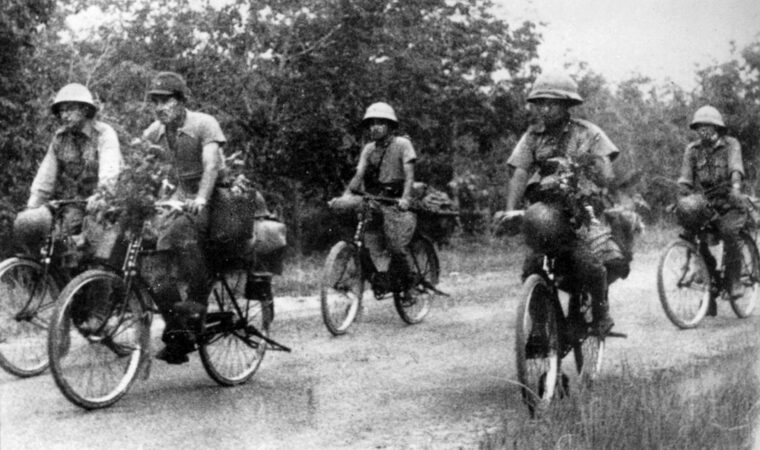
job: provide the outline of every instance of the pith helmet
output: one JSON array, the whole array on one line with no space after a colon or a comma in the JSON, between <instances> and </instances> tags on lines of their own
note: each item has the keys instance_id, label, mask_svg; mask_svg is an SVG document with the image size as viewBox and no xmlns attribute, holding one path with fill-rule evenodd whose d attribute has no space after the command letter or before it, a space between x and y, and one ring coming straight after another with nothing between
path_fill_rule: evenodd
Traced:
<instances>
[{"instance_id":1,"label":"pith helmet","mask_svg":"<svg viewBox=\"0 0 760 450\"><path fill-rule=\"evenodd\" d=\"M708 124L716 126L720 128L726 128L721 113L715 108L708 105L700 108L696 111L691 122L690 127L692 129L696 129L699 124Z\"/></svg>"},{"instance_id":2,"label":"pith helmet","mask_svg":"<svg viewBox=\"0 0 760 450\"><path fill-rule=\"evenodd\" d=\"M362 124L363 123L370 119L384 119L390 121L395 124L398 124L398 120L396 116L395 112L392 107L388 104L383 102L378 102L372 104L368 107L362 120Z\"/></svg>"},{"instance_id":3,"label":"pith helmet","mask_svg":"<svg viewBox=\"0 0 760 450\"><path fill-rule=\"evenodd\" d=\"M184 100L187 98L188 92L187 86L183 77L175 72L159 72L152 80L148 91L148 95L175 95Z\"/></svg>"},{"instance_id":4,"label":"pith helmet","mask_svg":"<svg viewBox=\"0 0 760 450\"><path fill-rule=\"evenodd\" d=\"M52 113L57 117L59 114L60 104L70 102L85 104L89 107L88 117L93 117L97 109L92 95L88 88L81 84L77 83L72 83L66 85L58 91L54 99L51 109Z\"/></svg>"},{"instance_id":5,"label":"pith helmet","mask_svg":"<svg viewBox=\"0 0 760 450\"><path fill-rule=\"evenodd\" d=\"M531 205L527 208L523 217L523 223L522 227L526 244L531 248L538 252L543 253L552 254L560 250L567 244L572 241L573 235L573 231L567 219L561 211L556 207L540 202Z\"/></svg>"},{"instance_id":6,"label":"pith helmet","mask_svg":"<svg viewBox=\"0 0 760 450\"><path fill-rule=\"evenodd\" d=\"M558 72L549 72L544 74L539 75L533 85L528 97L529 103L538 99L555 99L564 100L573 105L578 105L583 103L583 99L578 92L578 86L576 82L566 74Z\"/></svg>"},{"instance_id":7,"label":"pith helmet","mask_svg":"<svg viewBox=\"0 0 760 450\"><path fill-rule=\"evenodd\" d=\"M679 198L676 207L676 217L678 224L688 230L696 231L707 223L711 218L713 213L706 198L703 194L691 194Z\"/></svg>"}]
</instances>

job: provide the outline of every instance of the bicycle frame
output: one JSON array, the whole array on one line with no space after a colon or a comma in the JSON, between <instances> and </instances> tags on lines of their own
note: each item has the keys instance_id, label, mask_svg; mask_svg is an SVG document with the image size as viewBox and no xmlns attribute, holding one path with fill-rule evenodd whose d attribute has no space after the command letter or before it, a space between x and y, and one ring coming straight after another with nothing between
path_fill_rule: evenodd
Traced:
<instances>
[{"instance_id":1,"label":"bicycle frame","mask_svg":"<svg viewBox=\"0 0 760 450\"><path fill-rule=\"evenodd\" d=\"M580 323L581 311L585 308L590 307L590 295L582 291L564 291L570 296L567 316L564 312L559 295L561 283L553 269L557 259L544 254L542 257L542 269L540 273L547 281L551 289L551 306L555 311L557 319L557 326L559 338L559 356L561 360L577 345L585 340L589 335L587 330L582 334L575 333L577 331L573 326L577 320L577 324L585 327L587 323Z\"/></svg>"},{"instance_id":2,"label":"bicycle frame","mask_svg":"<svg viewBox=\"0 0 760 450\"><path fill-rule=\"evenodd\" d=\"M711 280L711 294L718 296L727 289L727 278L725 272L725 257L721 259L721 265L718 266L715 256L709 248L712 245L716 245L723 240L715 226L712 218L695 233L683 232L679 234L680 238L695 245L701 256L705 261ZM749 236L757 249L757 240L760 235L758 229L748 222L739 232L739 234L745 233ZM679 284L685 279L688 271L685 271Z\"/></svg>"},{"instance_id":3,"label":"bicycle frame","mask_svg":"<svg viewBox=\"0 0 760 450\"><path fill-rule=\"evenodd\" d=\"M131 239L126 253L125 260L120 271L125 283L125 293L128 293L137 283L137 290L146 293L149 300L147 304L142 297L139 298L148 314L161 313L157 305L155 292L141 275L139 261L144 256L168 252L171 250L147 250L143 248L145 224L143 230ZM245 330L267 342L273 350L279 350L288 352L292 350L266 336L253 326L247 323L248 312L242 310L236 296L226 279L223 272L215 272L212 283L220 282L227 295L229 296L240 319L237 323L231 323L223 320L215 321L214 325L205 330L199 337L204 343L220 333L232 331L244 326ZM116 314L122 319L128 304L122 301L118 303L119 310L111 309L108 314ZM256 348L257 344L245 338L245 343L252 348ZM217 302L221 304L220 294L214 289L213 293Z\"/></svg>"},{"instance_id":4,"label":"bicycle frame","mask_svg":"<svg viewBox=\"0 0 760 450\"><path fill-rule=\"evenodd\" d=\"M377 279L377 274L392 272L395 262L395 257L392 256L388 268L385 272L378 270L370 251L365 244L365 239L366 227L372 219L372 215L377 203L395 204L397 200L393 198L363 194L362 205L358 215L359 219L354 233L352 242L356 247L359 255L361 268L362 278L369 281L376 299L384 298L395 291L397 287L392 285L385 285ZM428 284L423 282L424 287L440 295L449 295ZM428 238L420 234L415 230L412 240L421 239L429 241ZM419 273L420 267L413 268ZM417 265L417 259L413 262Z\"/></svg>"},{"instance_id":5,"label":"bicycle frame","mask_svg":"<svg viewBox=\"0 0 760 450\"><path fill-rule=\"evenodd\" d=\"M65 245L70 245L67 241L70 236L70 230L62 230L62 212L64 206L78 204L84 204L84 200L62 200L50 202L47 206L50 211L53 215L53 219L44 243L40 251L39 257L35 257L27 254L17 256L17 258L38 262L42 265L43 270L41 279L45 280L49 274L60 286L64 285L67 277L62 273L61 266L66 264L61 260L61 265L54 264L54 257L56 254L56 243L63 241ZM36 305L32 308L32 302L36 295L36 291L32 290L29 297L24 306L13 318L18 321L30 321L35 317L37 309L42 305ZM63 239L56 235L56 230L60 228L62 232ZM35 283L34 288L38 287Z\"/></svg>"}]
</instances>

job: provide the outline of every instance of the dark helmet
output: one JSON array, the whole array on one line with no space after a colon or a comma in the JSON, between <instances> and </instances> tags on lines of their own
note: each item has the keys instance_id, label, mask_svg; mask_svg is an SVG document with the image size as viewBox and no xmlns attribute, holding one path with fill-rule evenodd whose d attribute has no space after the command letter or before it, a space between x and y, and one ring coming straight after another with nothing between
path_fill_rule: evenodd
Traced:
<instances>
[{"instance_id":1,"label":"dark helmet","mask_svg":"<svg viewBox=\"0 0 760 450\"><path fill-rule=\"evenodd\" d=\"M523 219L523 231L526 244L534 250L538 252L550 254L561 250L563 246L569 243L573 237L573 232L572 228L564 214L555 206L540 202L537 202L528 207L525 212Z\"/></svg>"},{"instance_id":2,"label":"dark helmet","mask_svg":"<svg viewBox=\"0 0 760 450\"><path fill-rule=\"evenodd\" d=\"M578 86L576 82L565 73L557 72L547 72L538 76L528 96L528 102L532 102L539 99L546 99L563 100L572 105L578 105L584 102L578 91Z\"/></svg>"},{"instance_id":3,"label":"dark helmet","mask_svg":"<svg viewBox=\"0 0 760 450\"><path fill-rule=\"evenodd\" d=\"M676 216L678 224L688 230L697 230L706 224L712 218L712 211L706 198L703 194L692 194L681 197L678 201L676 207Z\"/></svg>"},{"instance_id":4,"label":"dark helmet","mask_svg":"<svg viewBox=\"0 0 760 450\"><path fill-rule=\"evenodd\" d=\"M155 95L172 95L177 97L181 100L185 100L189 94L187 86L183 77L175 72L159 72L153 79L147 93L148 96Z\"/></svg>"}]
</instances>

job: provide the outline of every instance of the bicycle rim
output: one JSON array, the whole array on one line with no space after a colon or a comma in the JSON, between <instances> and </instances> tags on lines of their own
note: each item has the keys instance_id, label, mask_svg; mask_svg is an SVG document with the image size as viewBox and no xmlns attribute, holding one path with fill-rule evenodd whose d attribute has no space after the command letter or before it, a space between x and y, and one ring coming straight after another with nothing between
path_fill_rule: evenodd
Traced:
<instances>
[{"instance_id":1,"label":"bicycle rim","mask_svg":"<svg viewBox=\"0 0 760 450\"><path fill-rule=\"evenodd\" d=\"M348 329L356 319L359 313L364 290L364 282L358 256L355 247L344 240L334 245L326 260L322 276L320 291L321 312L324 324L333 335L341 335L346 333Z\"/></svg>"},{"instance_id":2,"label":"bicycle rim","mask_svg":"<svg viewBox=\"0 0 760 450\"><path fill-rule=\"evenodd\" d=\"M710 299L710 288L711 278L706 264L694 245L682 240L678 240L671 243L662 254L659 262L657 283L659 298L664 311L671 322L680 328L685 329L696 327L706 314Z\"/></svg>"},{"instance_id":3,"label":"bicycle rim","mask_svg":"<svg viewBox=\"0 0 760 450\"><path fill-rule=\"evenodd\" d=\"M749 235L741 234L740 239L741 267L740 281L743 289L742 296L731 298L731 306L738 318L746 318L750 316L756 306L760 292L760 259L757 248L753 240Z\"/></svg>"},{"instance_id":4,"label":"bicycle rim","mask_svg":"<svg viewBox=\"0 0 760 450\"><path fill-rule=\"evenodd\" d=\"M208 308L206 330L219 330L206 337L199 347L199 354L204 368L209 376L220 385L227 386L237 385L248 381L259 368L267 349L267 344L254 330L265 336L269 336L269 319L261 301L243 298L242 295L231 296L218 281L213 288ZM233 293L242 294L245 278L245 272L233 272L225 275L227 282ZM235 304L239 306L240 310L236 309Z\"/></svg>"},{"instance_id":5,"label":"bicycle rim","mask_svg":"<svg viewBox=\"0 0 760 450\"><path fill-rule=\"evenodd\" d=\"M414 271L420 281L406 293L394 292L394 305L401 319L408 324L420 323L429 312L432 298L435 293L428 288L438 284L440 271L438 258L433 245L425 239L416 237L411 244L411 250L415 264Z\"/></svg>"},{"instance_id":6,"label":"bicycle rim","mask_svg":"<svg viewBox=\"0 0 760 450\"><path fill-rule=\"evenodd\" d=\"M528 277L523 285L522 299L519 305L516 326L515 350L518 379L521 385L522 397L532 416L538 415L548 407L557 392L557 382L560 372L559 343L556 312L553 302L553 293L542 276L534 274Z\"/></svg>"},{"instance_id":7,"label":"bicycle rim","mask_svg":"<svg viewBox=\"0 0 760 450\"><path fill-rule=\"evenodd\" d=\"M127 294L124 280L114 273L100 270L89 270L77 276L64 288L57 306L49 336L48 347L52 372L57 386L68 400L84 409L95 409L110 406L125 395L138 374L141 364L148 355L151 316L144 308L138 292L132 288ZM89 322L92 326L86 330L84 324Z\"/></svg>"},{"instance_id":8,"label":"bicycle rim","mask_svg":"<svg viewBox=\"0 0 760 450\"><path fill-rule=\"evenodd\" d=\"M38 375L48 368L47 340L48 328L59 291L58 283L49 274L45 275L45 268L38 262L20 258L12 258L0 264L0 366L10 373L19 377L28 377Z\"/></svg>"}]
</instances>

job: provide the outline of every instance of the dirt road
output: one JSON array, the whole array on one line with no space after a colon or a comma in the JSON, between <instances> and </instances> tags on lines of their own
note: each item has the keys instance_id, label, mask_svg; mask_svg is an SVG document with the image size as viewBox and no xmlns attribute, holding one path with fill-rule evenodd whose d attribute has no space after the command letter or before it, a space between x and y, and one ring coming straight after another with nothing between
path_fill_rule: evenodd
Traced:
<instances>
[{"instance_id":1,"label":"dirt road","mask_svg":"<svg viewBox=\"0 0 760 450\"><path fill-rule=\"evenodd\" d=\"M404 326L389 302L368 301L366 314L347 336L332 338L321 323L315 299L279 299L274 336L294 348L291 354L269 352L257 375L248 384L234 388L219 388L206 376L196 356L185 366L170 366L155 360L149 380L140 380L123 400L107 410L86 413L69 404L58 392L49 374L22 381L0 373L0 448L143 448L258 448L271 449L320 448L471 448L511 417L526 414L514 384L513 324L520 285L514 269L475 276L444 273L442 288L453 296L438 299L426 321L416 326ZM645 371L712 356L730 347L755 346L758 314L746 320L737 320L727 304L720 304L719 317L706 320L697 330L679 331L668 322L659 305L655 287L656 254L637 256L631 276L611 287L611 304L618 330L628 333L629 339L609 340L603 374L618 371L624 365Z\"/></svg>"}]
</instances>

